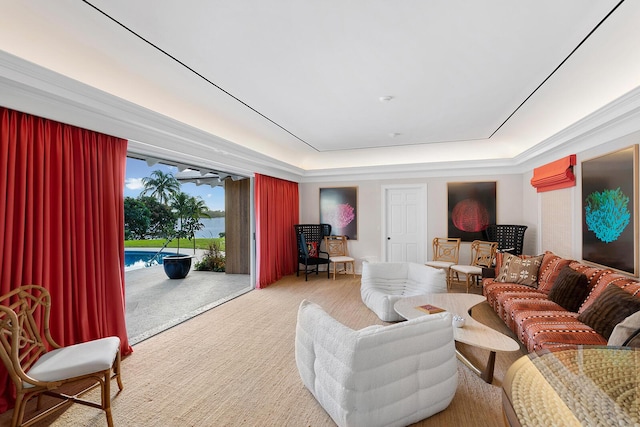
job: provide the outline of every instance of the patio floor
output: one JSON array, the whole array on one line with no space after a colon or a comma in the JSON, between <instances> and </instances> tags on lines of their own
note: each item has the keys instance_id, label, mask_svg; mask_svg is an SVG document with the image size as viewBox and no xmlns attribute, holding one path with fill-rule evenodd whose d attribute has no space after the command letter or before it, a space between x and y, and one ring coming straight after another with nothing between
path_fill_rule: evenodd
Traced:
<instances>
[{"instance_id":1,"label":"patio floor","mask_svg":"<svg viewBox=\"0 0 640 427\"><path fill-rule=\"evenodd\" d=\"M159 265L125 272L126 312L126 321L129 339L129 343L133 345L223 303L247 292L253 289L249 275L233 274L191 270L185 279L170 279L165 275L163 267Z\"/></svg>"}]
</instances>

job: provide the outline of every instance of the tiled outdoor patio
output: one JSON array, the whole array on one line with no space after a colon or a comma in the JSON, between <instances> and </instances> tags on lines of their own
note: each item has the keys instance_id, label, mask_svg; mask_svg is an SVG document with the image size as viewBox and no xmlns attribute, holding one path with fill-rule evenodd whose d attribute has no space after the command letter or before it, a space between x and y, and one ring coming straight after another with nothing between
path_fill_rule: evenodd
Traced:
<instances>
[{"instance_id":1,"label":"tiled outdoor patio","mask_svg":"<svg viewBox=\"0 0 640 427\"><path fill-rule=\"evenodd\" d=\"M126 319L129 341L132 345L163 331L201 313L253 289L251 282L250 275L232 274L191 270L185 279L170 279L165 275L163 267L159 265L125 272L126 304Z\"/></svg>"}]
</instances>

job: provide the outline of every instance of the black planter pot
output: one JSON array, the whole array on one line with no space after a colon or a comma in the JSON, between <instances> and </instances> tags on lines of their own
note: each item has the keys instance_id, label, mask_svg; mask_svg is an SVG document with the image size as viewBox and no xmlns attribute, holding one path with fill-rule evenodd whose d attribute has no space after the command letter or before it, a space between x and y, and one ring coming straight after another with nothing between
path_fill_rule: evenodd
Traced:
<instances>
[{"instance_id":1,"label":"black planter pot","mask_svg":"<svg viewBox=\"0 0 640 427\"><path fill-rule=\"evenodd\" d=\"M174 255L168 255L163 258L163 264L164 270L167 275L170 279L180 279L186 277L190 270L191 265L192 261L192 255L187 255L178 254Z\"/></svg>"}]
</instances>

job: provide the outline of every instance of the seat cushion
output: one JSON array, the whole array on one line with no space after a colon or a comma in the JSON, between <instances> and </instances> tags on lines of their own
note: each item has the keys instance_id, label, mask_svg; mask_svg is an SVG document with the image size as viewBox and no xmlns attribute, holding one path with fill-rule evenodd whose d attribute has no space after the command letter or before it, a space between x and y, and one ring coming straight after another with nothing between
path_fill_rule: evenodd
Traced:
<instances>
[{"instance_id":1,"label":"seat cushion","mask_svg":"<svg viewBox=\"0 0 640 427\"><path fill-rule=\"evenodd\" d=\"M517 318L522 321L518 329L521 334L519 338L523 341L529 352L538 351L543 349L552 348L560 344L565 345L606 345L607 341L603 336L599 334L590 327L577 319L577 313L565 311L545 311L539 310L534 312L519 312Z\"/></svg>"},{"instance_id":2,"label":"seat cushion","mask_svg":"<svg viewBox=\"0 0 640 427\"><path fill-rule=\"evenodd\" d=\"M429 261L424 264L428 266L436 268L441 268L446 269L450 267L455 264L453 262L439 261Z\"/></svg>"},{"instance_id":3,"label":"seat cushion","mask_svg":"<svg viewBox=\"0 0 640 427\"><path fill-rule=\"evenodd\" d=\"M54 381L68 379L106 370L111 368L113 364L120 347L120 339L117 337L108 337L49 351L41 356L27 373L31 377L40 381Z\"/></svg>"},{"instance_id":4,"label":"seat cushion","mask_svg":"<svg viewBox=\"0 0 640 427\"><path fill-rule=\"evenodd\" d=\"M456 265L450 268L454 269L452 270L459 272L463 274L470 274L481 275L482 273L482 268L480 267L468 265Z\"/></svg>"},{"instance_id":5,"label":"seat cushion","mask_svg":"<svg viewBox=\"0 0 640 427\"><path fill-rule=\"evenodd\" d=\"M354 258L346 256L334 256L330 257L330 260L335 263L353 262L355 261Z\"/></svg>"}]
</instances>

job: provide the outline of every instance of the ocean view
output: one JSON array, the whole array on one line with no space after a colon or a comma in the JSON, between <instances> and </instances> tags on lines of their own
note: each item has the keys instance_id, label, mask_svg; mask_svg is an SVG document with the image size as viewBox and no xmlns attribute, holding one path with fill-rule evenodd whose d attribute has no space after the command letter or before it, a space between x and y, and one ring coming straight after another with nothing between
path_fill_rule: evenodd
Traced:
<instances>
[{"instance_id":1,"label":"ocean view","mask_svg":"<svg viewBox=\"0 0 640 427\"><path fill-rule=\"evenodd\" d=\"M225 217L220 217L218 218L202 218L201 221L205 226L203 229L196 232L195 235L198 238L215 238L219 237L219 233L225 232Z\"/></svg>"}]
</instances>

